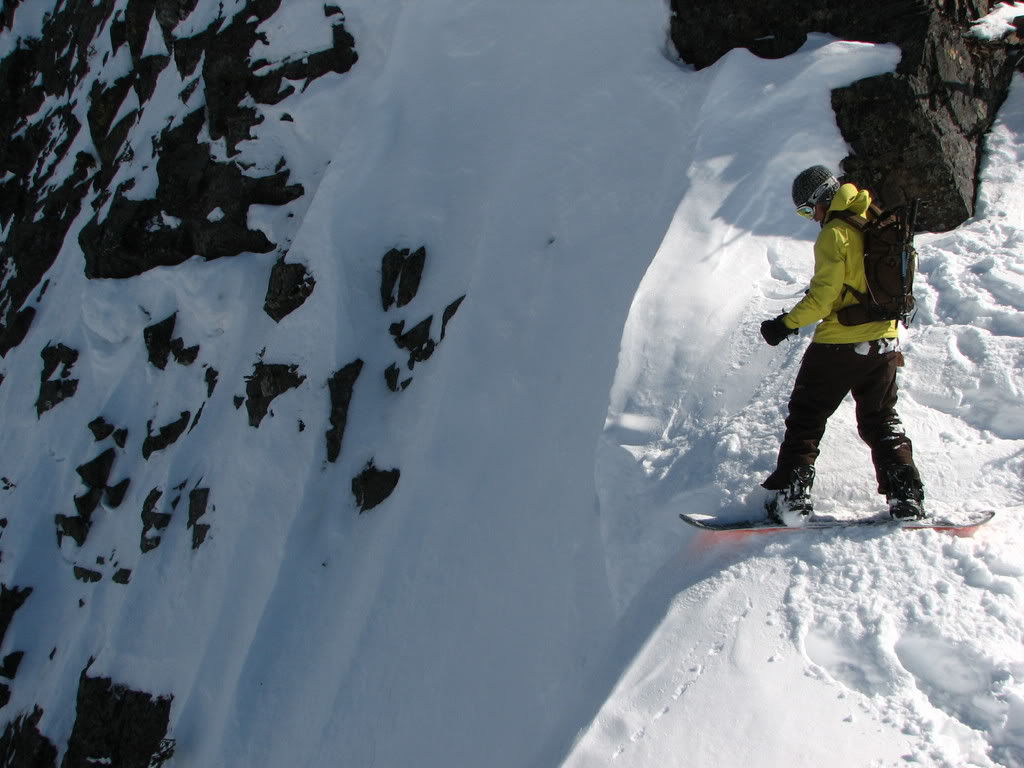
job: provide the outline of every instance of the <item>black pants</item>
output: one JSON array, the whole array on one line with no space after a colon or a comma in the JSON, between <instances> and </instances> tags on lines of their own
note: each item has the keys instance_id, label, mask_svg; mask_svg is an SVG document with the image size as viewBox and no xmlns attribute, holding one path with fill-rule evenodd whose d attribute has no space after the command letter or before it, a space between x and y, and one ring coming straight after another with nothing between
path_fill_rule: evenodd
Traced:
<instances>
[{"instance_id":1,"label":"black pants","mask_svg":"<svg viewBox=\"0 0 1024 768\"><path fill-rule=\"evenodd\" d=\"M802 361L790 399L785 435L779 453L776 469L762 485L768 490L780 490L788 486L792 469L797 466L813 465L819 453L819 446L827 421L848 393L852 393L856 407L856 417L859 435L870 448L880 494L888 492L885 467L895 464L914 465L912 445L895 410L897 399L896 373L902 362L902 355L888 339L860 344L823 344L811 343Z\"/></svg>"}]
</instances>

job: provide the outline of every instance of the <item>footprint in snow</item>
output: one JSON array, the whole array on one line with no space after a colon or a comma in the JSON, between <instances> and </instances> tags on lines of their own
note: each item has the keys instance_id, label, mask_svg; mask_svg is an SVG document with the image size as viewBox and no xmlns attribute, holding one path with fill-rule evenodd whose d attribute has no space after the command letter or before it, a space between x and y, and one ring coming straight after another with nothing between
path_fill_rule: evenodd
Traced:
<instances>
[{"instance_id":1,"label":"footprint in snow","mask_svg":"<svg viewBox=\"0 0 1024 768\"><path fill-rule=\"evenodd\" d=\"M894 648L901 664L913 677L917 686L936 708L977 730L989 730L994 726L993 717L1005 719L1005 706L999 706L993 693L999 679L1006 676L998 674L991 663L965 644L917 634L908 634L901 638Z\"/></svg>"},{"instance_id":2,"label":"footprint in snow","mask_svg":"<svg viewBox=\"0 0 1024 768\"><path fill-rule=\"evenodd\" d=\"M868 696L879 694L887 695L893 691L893 676L884 659L872 651L873 644L866 638L845 637L820 627L810 630L804 639L804 649L808 658L836 681L849 688Z\"/></svg>"}]
</instances>

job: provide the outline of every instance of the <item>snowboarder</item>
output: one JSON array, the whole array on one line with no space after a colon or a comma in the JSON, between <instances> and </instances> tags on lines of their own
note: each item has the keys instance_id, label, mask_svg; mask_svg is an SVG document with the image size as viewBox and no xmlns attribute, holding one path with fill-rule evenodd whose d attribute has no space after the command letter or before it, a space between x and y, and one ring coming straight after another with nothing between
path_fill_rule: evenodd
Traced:
<instances>
[{"instance_id":1,"label":"snowboarder","mask_svg":"<svg viewBox=\"0 0 1024 768\"><path fill-rule=\"evenodd\" d=\"M913 459L912 445L896 412L897 393L896 372L903 364L896 321L879 321L850 326L839 323L837 311L858 301L845 285L863 293L866 289L863 234L839 218L828 218L831 211L849 211L867 218L872 200L870 193L849 183L841 184L828 168L816 164L797 175L792 185L792 198L798 214L819 223L821 230L814 245L815 267L808 292L793 309L761 324L760 331L766 342L774 347L801 327L818 322L811 342L804 356L790 398L785 435L779 451L776 469L761 485L771 492L765 504L770 518L795 525L812 514L811 490L815 475L815 462L827 421L849 392L854 396L859 436L870 446L879 493L886 495L891 516L897 519L924 518L923 487Z\"/></svg>"}]
</instances>

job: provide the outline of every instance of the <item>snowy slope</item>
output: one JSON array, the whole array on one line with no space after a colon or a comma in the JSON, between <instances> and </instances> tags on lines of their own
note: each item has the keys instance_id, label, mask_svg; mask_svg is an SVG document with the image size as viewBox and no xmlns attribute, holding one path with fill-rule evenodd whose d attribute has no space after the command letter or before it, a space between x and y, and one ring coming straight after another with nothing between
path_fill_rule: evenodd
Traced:
<instances>
[{"instance_id":1,"label":"snowy slope","mask_svg":"<svg viewBox=\"0 0 1024 768\"><path fill-rule=\"evenodd\" d=\"M3 491L2 582L34 587L0 650L27 649L4 716L43 706L42 732L59 747L68 741L81 670L174 699L169 734L180 766L818 765L860 766L913 756L926 765L1024 765L1023 569L1020 550L1024 272L1019 255L1024 209L1015 195L1024 143L1024 94L1016 87L989 146L980 215L956 232L922 238L922 309L909 338L902 406L935 510L997 506L1001 517L971 541L924 533L768 538L719 547L682 529L678 509L737 516L773 462L787 393L807 337L773 350L760 343L756 324L798 300L807 281L812 230L789 210L791 176L813 162L835 165L847 152L830 113L829 89L894 68L896 49L813 37L797 55L769 63L737 50L701 73L679 65L666 49L667 7L659 0L351 2L343 8L360 57L350 74L324 78L272 108L241 156L258 166L283 154L308 195L286 207L250 209L250 220L314 274L317 288L303 307L276 325L261 309L273 253L161 268L125 281L86 281L74 225L28 339L2 362L0 473L14 484ZM133 476L123 508L100 510L86 546L54 545L54 519L82 489L74 467L97 453L86 425L99 414L132 434L111 480ZM820 508L845 515L871 510L870 467L845 407L833 420L820 465ZM159 549L139 552L140 510L154 487L171 496L210 488L209 540L193 551L184 506L173 509ZM443 308L466 295L432 359L417 365L407 391L389 391L382 372L398 358L388 325L432 318L438 339ZM322 2L285 1L254 56L299 57L323 43L312 23ZM234 404L257 360L299 366L305 382L279 397L258 431ZM40 349L51 339L81 349L76 399L36 417ZM426 245L429 255L420 290L411 304L382 313L378 288L384 252ZM326 462L327 377L355 359L363 360L339 462ZM202 348L197 366L147 367L141 329L177 310L176 335ZM397 491L381 506L358 516L350 480L368 461L402 470ZM147 423L164 424L203 405L203 418L173 449L138 458ZM130 568L131 584L76 581L72 565L100 566ZM24 0L25 35L46 3ZM216 367L220 383L211 395L199 368ZM188 23L208 24L203 2Z\"/></svg>"},{"instance_id":2,"label":"snowy slope","mask_svg":"<svg viewBox=\"0 0 1024 768\"><path fill-rule=\"evenodd\" d=\"M773 220L742 232L698 214L711 194L685 197L631 308L598 464L608 550L620 553L615 574L636 619L652 627L608 699L573 751L567 765L663 766L773 765L1024 765L1024 591L1024 541L1016 522L1021 511L1022 323L1024 265L1020 253L1024 209L1019 201L1024 104L1019 80L988 143L977 217L953 233L920 237L922 308L904 342L908 357L900 406L928 489L930 509L955 517L959 509L998 508L1001 517L970 541L934 533L806 535L778 538L670 534L672 509L736 516L760 497L755 484L772 470L786 397L807 339L775 352L757 342L756 324L798 301L808 276L809 244L777 236ZM819 464L816 509L841 516L872 513L873 476L847 401L830 423ZM630 534L644 524L663 527L664 538ZM805 165L817 158L836 165L821 143ZM712 311L703 295L731 299ZM721 186L721 173L713 173L708 187Z\"/></svg>"}]
</instances>

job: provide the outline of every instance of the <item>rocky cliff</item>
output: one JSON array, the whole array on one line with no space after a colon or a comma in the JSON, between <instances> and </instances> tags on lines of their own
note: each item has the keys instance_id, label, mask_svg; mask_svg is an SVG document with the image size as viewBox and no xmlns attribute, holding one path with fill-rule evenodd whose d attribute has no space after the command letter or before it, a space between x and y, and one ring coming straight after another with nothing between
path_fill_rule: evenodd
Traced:
<instances>
[{"instance_id":1,"label":"rocky cliff","mask_svg":"<svg viewBox=\"0 0 1024 768\"><path fill-rule=\"evenodd\" d=\"M896 0L870 5L834 0L688 2L673 0L672 39L683 60L699 68L709 66L733 48L744 47L762 57L777 58L795 52L812 32L828 33L842 39L899 45L903 56L895 73L868 78L832 92L832 102L838 125L852 152L841 164L845 179L873 189L887 205L898 205L916 197L923 200L918 227L930 231L950 230L973 215L981 144L1003 100L1020 53L1015 39L992 43L972 35L971 23L990 11L990 0Z\"/></svg>"}]
</instances>

